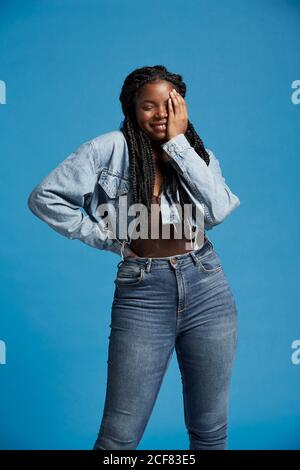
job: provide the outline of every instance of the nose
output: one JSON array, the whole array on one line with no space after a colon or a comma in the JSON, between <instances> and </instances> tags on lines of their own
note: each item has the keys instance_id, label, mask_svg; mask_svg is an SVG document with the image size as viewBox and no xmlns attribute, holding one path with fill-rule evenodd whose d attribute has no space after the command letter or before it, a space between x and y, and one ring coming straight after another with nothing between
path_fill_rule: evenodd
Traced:
<instances>
[{"instance_id":1,"label":"nose","mask_svg":"<svg viewBox=\"0 0 300 470\"><path fill-rule=\"evenodd\" d=\"M167 118L168 116L167 111L166 113L166 109L160 109L157 114L156 116L161 119Z\"/></svg>"}]
</instances>

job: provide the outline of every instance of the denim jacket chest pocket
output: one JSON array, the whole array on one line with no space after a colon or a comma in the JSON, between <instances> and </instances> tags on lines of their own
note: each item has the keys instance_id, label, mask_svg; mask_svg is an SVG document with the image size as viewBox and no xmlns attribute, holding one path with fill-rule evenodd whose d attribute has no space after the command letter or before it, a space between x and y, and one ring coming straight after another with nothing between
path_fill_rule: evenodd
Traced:
<instances>
[{"instance_id":1,"label":"denim jacket chest pocket","mask_svg":"<svg viewBox=\"0 0 300 470\"><path fill-rule=\"evenodd\" d=\"M108 229L115 239L120 240L119 225L120 197L128 194L130 189L130 183L129 179L122 175L117 171L113 171L109 169L105 168L101 171L98 181L98 184L101 190L98 194L98 204L96 212L97 216L105 217L108 225ZM125 238L123 234L122 239ZM128 226L128 219L127 224Z\"/></svg>"},{"instance_id":2,"label":"denim jacket chest pocket","mask_svg":"<svg viewBox=\"0 0 300 470\"><path fill-rule=\"evenodd\" d=\"M129 179L122 175L121 175L116 171L112 171L105 168L101 171L98 181L98 183L104 191L108 197L108 199L116 199L120 197L118 196L124 195L128 193L130 188L130 184Z\"/></svg>"}]
</instances>

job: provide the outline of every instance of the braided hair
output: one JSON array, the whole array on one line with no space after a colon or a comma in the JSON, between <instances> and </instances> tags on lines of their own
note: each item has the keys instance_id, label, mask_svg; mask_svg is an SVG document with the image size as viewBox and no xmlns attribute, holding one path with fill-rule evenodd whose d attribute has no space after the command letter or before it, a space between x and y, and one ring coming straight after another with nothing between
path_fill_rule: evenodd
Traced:
<instances>
[{"instance_id":1,"label":"braided hair","mask_svg":"<svg viewBox=\"0 0 300 470\"><path fill-rule=\"evenodd\" d=\"M151 139L138 124L135 111L135 100L137 91L145 84L159 80L165 80L173 84L175 89L184 97L186 93L186 85L183 81L181 75L170 73L163 64L154 66L147 66L136 69L127 76L125 80L119 97L125 118L120 128L127 142L129 154L129 170L130 182L133 194L133 203L141 203L147 206L148 210L151 210L151 203L155 180L155 169L151 144ZM176 200L176 193L178 188L181 203L191 203L186 192L180 184L176 170L170 165L166 166L167 170L164 179L163 187L169 185L173 199ZM199 135L196 132L191 122L188 119L188 126L185 135L190 144L207 165L209 165L210 158Z\"/></svg>"}]
</instances>

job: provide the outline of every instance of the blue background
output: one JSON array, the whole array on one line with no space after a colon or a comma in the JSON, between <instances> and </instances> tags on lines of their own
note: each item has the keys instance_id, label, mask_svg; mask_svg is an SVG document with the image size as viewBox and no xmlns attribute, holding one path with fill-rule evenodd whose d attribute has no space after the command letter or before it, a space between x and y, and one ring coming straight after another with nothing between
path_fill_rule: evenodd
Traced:
<instances>
[{"instance_id":1,"label":"blue background","mask_svg":"<svg viewBox=\"0 0 300 470\"><path fill-rule=\"evenodd\" d=\"M205 143L219 159L226 182L241 201L240 206L227 220L207 233L223 262L239 311L239 341L231 388L229 427L229 449L300 449L300 404L299 399L300 367L291 362L291 343L300 337L299 312L299 128L300 106L292 103L292 82L300 78L300 1L241 0L153 1L143 5L138 1L68 0L0 1L0 79L5 81L7 89L6 104L0 106L1 200L1 310L0 339L6 342L6 363L0 366L1 395L0 406L1 423L0 444L1 449L90 449L96 437L104 404L110 313L118 256L63 237L33 216L27 206L27 197L36 184L83 142L117 128L123 118L118 97L125 77L135 68L147 65L164 64L173 72L182 74L188 88L186 99L190 120ZM139 449L188 449L188 436L184 425L181 384L177 362L174 354Z\"/></svg>"}]
</instances>

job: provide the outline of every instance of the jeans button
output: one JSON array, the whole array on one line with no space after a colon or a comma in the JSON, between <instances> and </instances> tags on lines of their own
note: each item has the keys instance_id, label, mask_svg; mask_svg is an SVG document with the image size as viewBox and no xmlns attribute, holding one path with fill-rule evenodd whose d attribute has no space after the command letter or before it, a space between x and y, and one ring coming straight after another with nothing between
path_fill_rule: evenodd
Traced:
<instances>
[{"instance_id":1,"label":"jeans button","mask_svg":"<svg viewBox=\"0 0 300 470\"><path fill-rule=\"evenodd\" d=\"M174 264L174 267L177 263L177 259L175 258L171 258L171 260L170 260L173 266Z\"/></svg>"}]
</instances>

